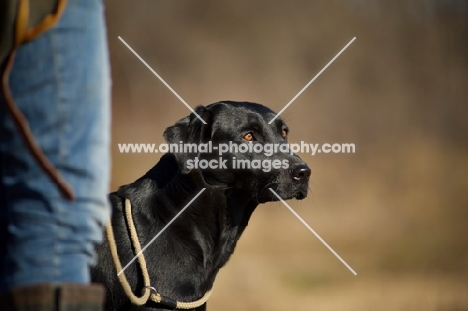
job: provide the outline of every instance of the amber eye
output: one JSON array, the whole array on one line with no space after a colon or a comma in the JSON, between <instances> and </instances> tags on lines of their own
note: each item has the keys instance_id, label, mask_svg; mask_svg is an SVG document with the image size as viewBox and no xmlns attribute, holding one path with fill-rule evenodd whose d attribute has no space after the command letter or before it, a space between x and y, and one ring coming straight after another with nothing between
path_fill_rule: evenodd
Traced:
<instances>
[{"instance_id":1,"label":"amber eye","mask_svg":"<svg viewBox=\"0 0 468 311\"><path fill-rule=\"evenodd\" d=\"M253 137L252 133L248 133L244 135L243 138L244 140L249 141L253 141L254 137Z\"/></svg>"},{"instance_id":2,"label":"amber eye","mask_svg":"<svg viewBox=\"0 0 468 311\"><path fill-rule=\"evenodd\" d=\"M286 138L287 134L288 134L286 130L282 130L282 137L285 138Z\"/></svg>"}]
</instances>

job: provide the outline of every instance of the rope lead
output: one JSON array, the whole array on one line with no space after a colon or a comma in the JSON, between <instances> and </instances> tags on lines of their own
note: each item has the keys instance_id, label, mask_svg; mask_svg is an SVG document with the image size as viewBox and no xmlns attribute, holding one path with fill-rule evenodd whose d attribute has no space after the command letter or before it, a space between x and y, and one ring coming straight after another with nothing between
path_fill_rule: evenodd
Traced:
<instances>
[{"instance_id":1,"label":"rope lead","mask_svg":"<svg viewBox=\"0 0 468 311\"><path fill-rule=\"evenodd\" d=\"M142 252L138 257L138 261L142 272L144 286L142 290L142 295L139 297L133 293L124 272L119 274L118 278L127 296L133 304L140 306L145 304L149 300L168 307L178 309L192 309L197 308L206 303L212 294L212 290L206 292L202 298L192 302L181 302L165 296L163 296L157 292L155 288L150 285L150 280L145 259ZM131 210L131 204L129 199L125 199L125 214L130 232L131 240L137 254L141 251L141 247L133 220ZM118 256L117 249L112 227L110 220L106 226L106 232L113 261L117 271L122 271L122 266Z\"/></svg>"}]
</instances>

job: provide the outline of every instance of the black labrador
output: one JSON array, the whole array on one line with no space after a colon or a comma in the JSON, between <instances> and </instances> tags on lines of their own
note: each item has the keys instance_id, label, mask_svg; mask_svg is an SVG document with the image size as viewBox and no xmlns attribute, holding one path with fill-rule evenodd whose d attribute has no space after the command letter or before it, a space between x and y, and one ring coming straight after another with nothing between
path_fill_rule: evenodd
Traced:
<instances>
[{"instance_id":1,"label":"black labrador","mask_svg":"<svg viewBox=\"0 0 468 311\"><path fill-rule=\"evenodd\" d=\"M112 222L120 260L124 266L136 255L130 240L123 209L125 199L129 199L132 205L133 218L142 248L203 188L207 188L144 252L152 286L161 294L178 301L195 301L211 289L219 269L225 265L232 253L253 212L258 204L278 200L269 188L273 189L282 199L303 199L307 196L310 168L297 155L279 150L267 153L241 149L241 145L269 145L283 146L287 143L288 127L279 117L267 124L276 114L265 106L253 103L224 101L196 108L195 112L204 120L206 125L193 113L165 130L164 137L168 144L207 144L211 141L212 152L202 152L192 149L185 153L179 151L163 155L158 163L143 176L131 184L120 187L118 191L109 194L113 207ZM170 310L173 308L150 301L140 308L131 304L117 278L117 272L110 254L108 242L106 241L98 247L98 264L92 271L92 281L103 283L107 291L106 310ZM143 287L142 275L136 260L124 271L134 293L139 296ZM219 155L220 145L230 143L230 150ZM207 310L205 304L193 310Z\"/></svg>"}]
</instances>

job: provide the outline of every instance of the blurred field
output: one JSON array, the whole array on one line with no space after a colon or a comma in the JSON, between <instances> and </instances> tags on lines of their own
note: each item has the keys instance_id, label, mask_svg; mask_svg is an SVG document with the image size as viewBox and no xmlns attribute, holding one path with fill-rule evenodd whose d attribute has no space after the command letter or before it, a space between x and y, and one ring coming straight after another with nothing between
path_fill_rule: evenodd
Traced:
<instances>
[{"instance_id":1,"label":"blurred field","mask_svg":"<svg viewBox=\"0 0 468 311\"><path fill-rule=\"evenodd\" d=\"M124 155L118 153L117 143L163 143L162 133L166 127L188 114L188 110L116 37L121 36L193 107L226 99L256 101L278 111L355 35L357 40L282 114L291 129L290 142L330 143L354 142L357 153L352 155L301 155L312 168L311 194L305 201L290 201L291 206L359 273L355 277L279 203L260 206L255 213L230 262L219 274L209 310L299 310L336 311L411 310L460 311L468 309L468 5L462 1L304 1L249 1L141 0L137 2L114 0L107 2L107 8L113 76L113 174L112 189L136 179L158 161L159 155Z\"/></svg>"}]
</instances>

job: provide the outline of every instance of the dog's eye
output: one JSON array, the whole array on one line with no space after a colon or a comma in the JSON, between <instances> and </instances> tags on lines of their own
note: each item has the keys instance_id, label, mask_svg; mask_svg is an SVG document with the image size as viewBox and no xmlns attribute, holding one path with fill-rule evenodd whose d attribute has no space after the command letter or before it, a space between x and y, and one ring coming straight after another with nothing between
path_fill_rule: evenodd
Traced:
<instances>
[{"instance_id":1,"label":"dog's eye","mask_svg":"<svg viewBox=\"0 0 468 311\"><path fill-rule=\"evenodd\" d=\"M254 139L254 135L253 137L252 133L248 133L244 135L243 138L244 140L249 141L253 141Z\"/></svg>"},{"instance_id":2,"label":"dog's eye","mask_svg":"<svg viewBox=\"0 0 468 311\"><path fill-rule=\"evenodd\" d=\"M284 128L282 131L282 137L285 138L286 138L288 133Z\"/></svg>"}]
</instances>

